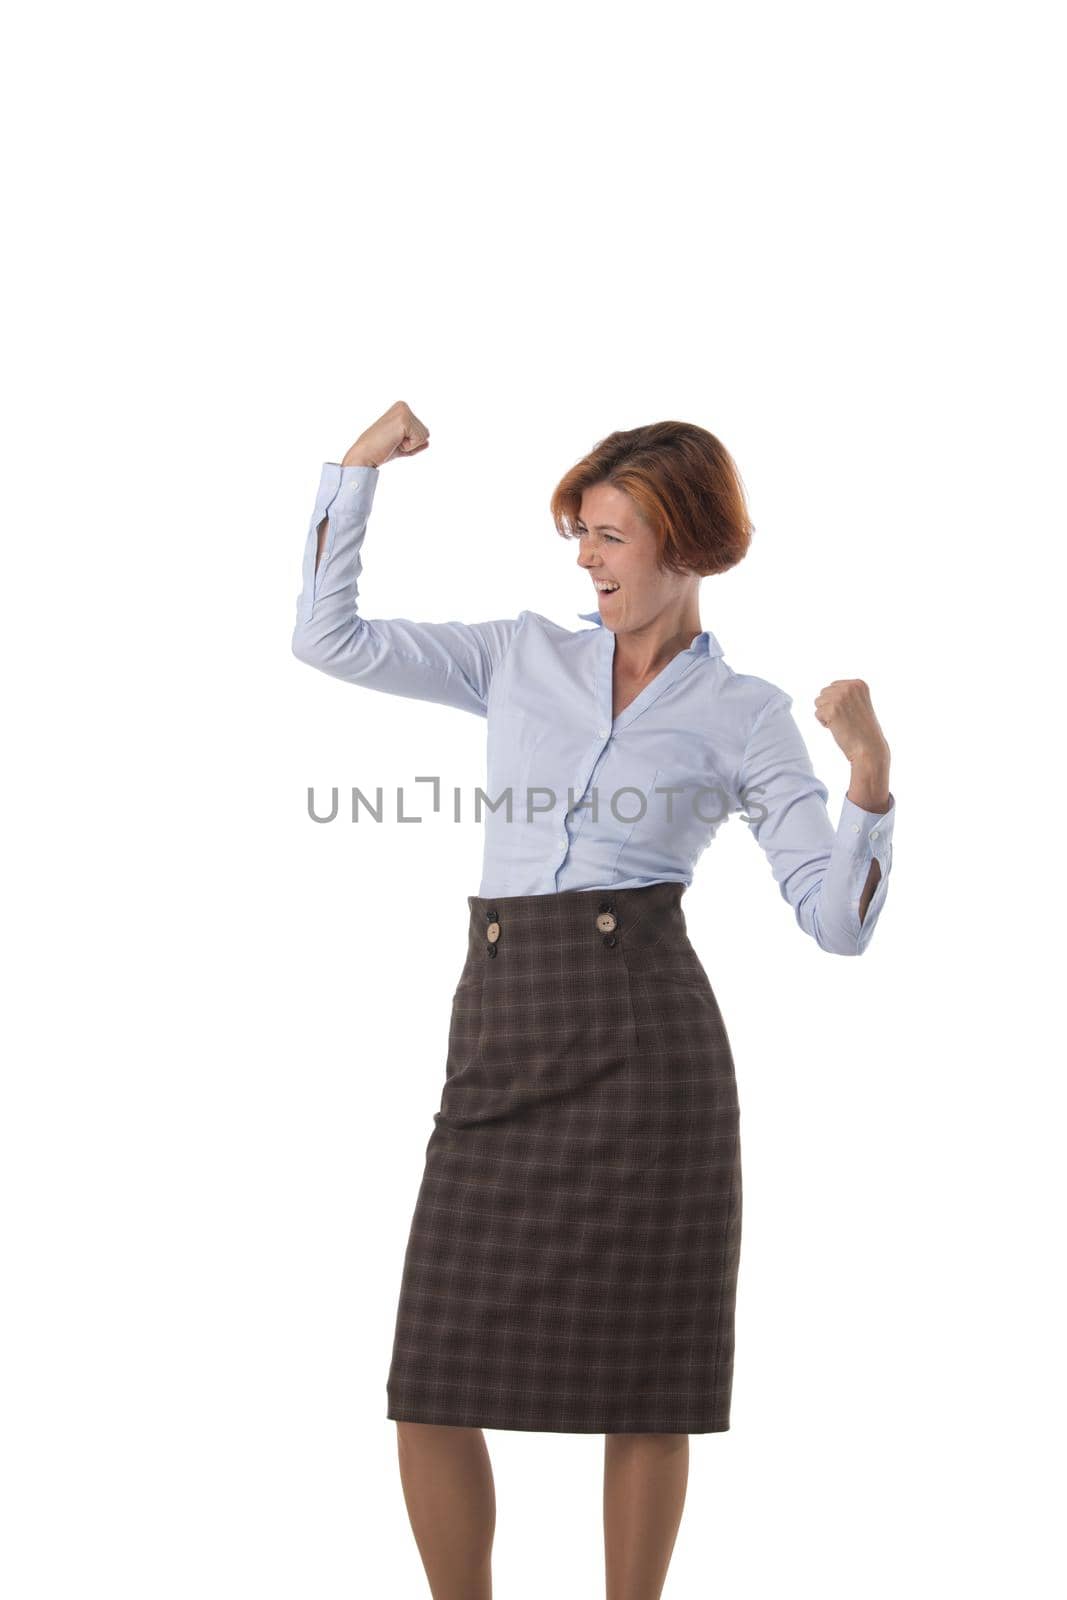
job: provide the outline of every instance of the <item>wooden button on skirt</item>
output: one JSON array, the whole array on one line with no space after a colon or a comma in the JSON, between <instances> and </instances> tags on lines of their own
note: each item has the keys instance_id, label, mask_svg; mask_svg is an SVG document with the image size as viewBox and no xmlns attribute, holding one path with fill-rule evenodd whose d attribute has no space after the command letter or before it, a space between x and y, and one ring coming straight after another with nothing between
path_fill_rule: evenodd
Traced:
<instances>
[{"instance_id":1,"label":"wooden button on skirt","mask_svg":"<svg viewBox=\"0 0 1067 1600\"><path fill-rule=\"evenodd\" d=\"M686 932L682 883L662 882L643 888L468 900L468 949L452 1005L445 1076L407 1242L387 1385L388 1418L426 1423L557 1432L717 1432L729 1429L742 1212L739 1104L731 1048L712 986Z\"/></svg>"}]
</instances>

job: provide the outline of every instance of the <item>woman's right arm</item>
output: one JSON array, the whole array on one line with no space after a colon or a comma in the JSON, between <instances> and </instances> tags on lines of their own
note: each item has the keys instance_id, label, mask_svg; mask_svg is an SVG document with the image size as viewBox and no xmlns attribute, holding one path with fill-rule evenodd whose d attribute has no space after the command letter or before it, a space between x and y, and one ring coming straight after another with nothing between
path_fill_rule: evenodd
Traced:
<instances>
[{"instance_id":1,"label":"woman's right arm","mask_svg":"<svg viewBox=\"0 0 1067 1600\"><path fill-rule=\"evenodd\" d=\"M431 701L486 716L491 678L521 623L520 617L477 623L366 619L358 612L358 581L362 568L361 549L383 460L424 449L429 435L406 406L399 402L354 444L341 464L324 463L305 545L302 586L291 648L298 659L338 679L387 693Z\"/></svg>"}]
</instances>

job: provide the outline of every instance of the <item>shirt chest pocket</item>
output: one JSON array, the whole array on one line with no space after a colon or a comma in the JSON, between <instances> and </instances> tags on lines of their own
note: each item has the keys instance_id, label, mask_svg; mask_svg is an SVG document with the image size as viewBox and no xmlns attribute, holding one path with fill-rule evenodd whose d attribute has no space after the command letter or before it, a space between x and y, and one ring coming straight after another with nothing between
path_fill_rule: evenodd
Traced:
<instances>
[{"instance_id":1,"label":"shirt chest pocket","mask_svg":"<svg viewBox=\"0 0 1067 1600\"><path fill-rule=\"evenodd\" d=\"M596 881L611 882L615 877L632 875L632 863L622 858L632 850L639 850L640 840L652 840L663 826L659 810L663 797L653 793L661 772L653 764L626 754L625 759L618 759L610 752L594 772L584 795L575 794L575 808L570 819L574 853L581 858L583 866Z\"/></svg>"}]
</instances>

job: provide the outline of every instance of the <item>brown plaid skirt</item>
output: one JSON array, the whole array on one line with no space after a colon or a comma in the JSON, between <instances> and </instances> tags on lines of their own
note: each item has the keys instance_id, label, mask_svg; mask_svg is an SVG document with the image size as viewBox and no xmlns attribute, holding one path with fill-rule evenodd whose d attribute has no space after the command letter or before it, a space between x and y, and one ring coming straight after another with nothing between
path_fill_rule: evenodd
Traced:
<instances>
[{"instance_id":1,"label":"brown plaid skirt","mask_svg":"<svg viewBox=\"0 0 1067 1600\"><path fill-rule=\"evenodd\" d=\"M387 1394L390 1419L476 1427L571 1432L715 1432L729 1429L742 1206L739 1106L733 1058L716 997L686 930L681 883L667 881L636 889L575 891L493 899L469 896L468 952L453 1000L446 1073L405 1254Z\"/></svg>"}]
</instances>

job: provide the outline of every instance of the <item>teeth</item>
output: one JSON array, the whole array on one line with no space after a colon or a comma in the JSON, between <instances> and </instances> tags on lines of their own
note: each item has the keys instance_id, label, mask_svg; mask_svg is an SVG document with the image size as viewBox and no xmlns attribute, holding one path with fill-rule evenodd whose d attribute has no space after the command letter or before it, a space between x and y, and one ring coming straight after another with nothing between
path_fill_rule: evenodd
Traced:
<instances>
[{"instance_id":1,"label":"teeth","mask_svg":"<svg viewBox=\"0 0 1067 1600\"><path fill-rule=\"evenodd\" d=\"M595 582L596 589L601 592L614 592L619 586L617 583Z\"/></svg>"}]
</instances>

